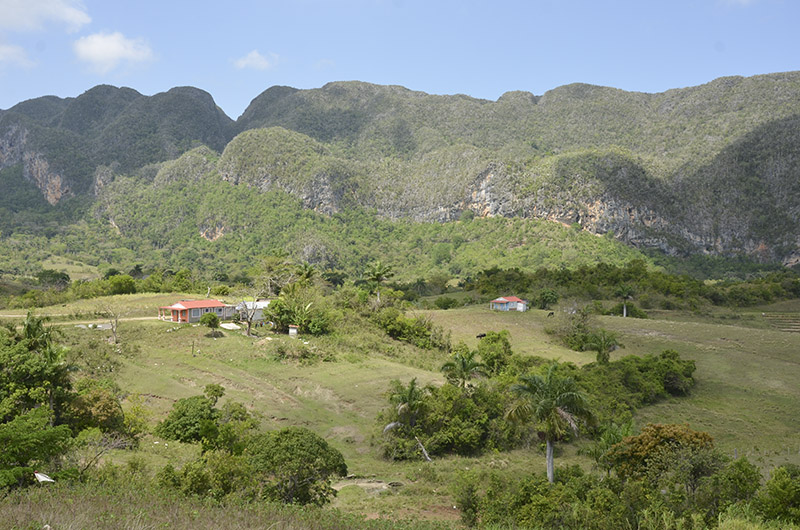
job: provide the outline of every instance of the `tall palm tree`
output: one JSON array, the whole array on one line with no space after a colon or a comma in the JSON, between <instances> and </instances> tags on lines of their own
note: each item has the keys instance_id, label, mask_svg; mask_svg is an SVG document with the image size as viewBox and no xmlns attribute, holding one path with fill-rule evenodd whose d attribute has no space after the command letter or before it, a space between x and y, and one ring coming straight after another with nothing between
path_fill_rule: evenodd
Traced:
<instances>
[{"instance_id":1,"label":"tall palm tree","mask_svg":"<svg viewBox=\"0 0 800 530\"><path fill-rule=\"evenodd\" d=\"M457 351L450 360L442 365L441 369L449 381L456 386L465 389L468 383L473 377L486 376L485 365L476 359L476 351L464 347L461 351Z\"/></svg>"},{"instance_id":2,"label":"tall palm tree","mask_svg":"<svg viewBox=\"0 0 800 530\"><path fill-rule=\"evenodd\" d=\"M609 362L610 358L610 352L617 348L620 344L615 333L603 329L591 334L585 343L583 349L597 352L597 362L601 364L605 364Z\"/></svg>"},{"instance_id":3,"label":"tall palm tree","mask_svg":"<svg viewBox=\"0 0 800 530\"><path fill-rule=\"evenodd\" d=\"M364 276L366 280L373 282L377 285L376 290L378 304L380 302L380 286L382 282L394 276L394 272L391 266L383 264L380 260L376 260L368 265L365 271Z\"/></svg>"},{"instance_id":4,"label":"tall palm tree","mask_svg":"<svg viewBox=\"0 0 800 530\"><path fill-rule=\"evenodd\" d=\"M632 299L636 295L634 287L628 284L622 284L618 286L615 292L616 296L622 298L623 310L622 317L627 317L627 302Z\"/></svg>"},{"instance_id":5,"label":"tall palm tree","mask_svg":"<svg viewBox=\"0 0 800 530\"><path fill-rule=\"evenodd\" d=\"M546 440L546 460L548 481L553 484L554 476L554 443L563 438L570 429L577 434L579 421L592 419L592 415L588 405L588 398L578 389L576 381L569 377L563 377L557 374L558 363L554 361L543 375L525 375L520 377L519 382L511 387L512 392L518 396L518 400L506 414L507 418L514 422L531 421L540 428L539 434Z\"/></svg>"}]
</instances>

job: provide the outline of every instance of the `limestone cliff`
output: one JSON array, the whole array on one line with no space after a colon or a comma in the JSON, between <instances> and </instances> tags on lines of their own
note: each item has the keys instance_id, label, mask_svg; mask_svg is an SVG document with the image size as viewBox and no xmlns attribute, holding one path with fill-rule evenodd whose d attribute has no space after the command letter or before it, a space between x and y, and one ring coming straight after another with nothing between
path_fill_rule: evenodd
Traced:
<instances>
[{"instance_id":1,"label":"limestone cliff","mask_svg":"<svg viewBox=\"0 0 800 530\"><path fill-rule=\"evenodd\" d=\"M21 163L23 167L23 176L37 187L50 205L54 205L64 198L72 195L71 185L61 172L53 170L43 154L32 149L28 141L29 131L19 126L13 126L8 128L0 139L0 170Z\"/></svg>"}]
</instances>

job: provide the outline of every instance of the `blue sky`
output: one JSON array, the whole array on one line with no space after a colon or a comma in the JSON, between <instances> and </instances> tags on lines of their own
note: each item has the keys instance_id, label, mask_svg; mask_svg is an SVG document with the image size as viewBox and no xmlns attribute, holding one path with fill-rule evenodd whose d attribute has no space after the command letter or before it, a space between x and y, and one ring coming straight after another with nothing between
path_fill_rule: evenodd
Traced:
<instances>
[{"instance_id":1,"label":"blue sky","mask_svg":"<svg viewBox=\"0 0 800 530\"><path fill-rule=\"evenodd\" d=\"M636 91L655 92L704 83L721 76L759 74L800 69L800 0L529 0L525 1L419 0L322 0L242 1L0 0L0 110L23 100L44 95L76 96L100 83L131 87L148 96L175 86L192 85L210 92L220 107L235 120L258 94L274 84L313 89L336 80L358 80L381 84L395 84L434 94L462 94L494 100L509 90L525 90L538 95L563 84L583 82Z\"/></svg>"}]
</instances>

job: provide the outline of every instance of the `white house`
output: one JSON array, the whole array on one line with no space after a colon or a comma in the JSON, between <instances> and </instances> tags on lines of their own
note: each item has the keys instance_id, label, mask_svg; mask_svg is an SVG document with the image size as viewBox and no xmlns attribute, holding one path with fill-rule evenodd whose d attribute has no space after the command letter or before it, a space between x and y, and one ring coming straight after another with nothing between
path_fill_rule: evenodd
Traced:
<instances>
[{"instance_id":1,"label":"white house","mask_svg":"<svg viewBox=\"0 0 800 530\"><path fill-rule=\"evenodd\" d=\"M270 303L269 299L251 302L247 301L243 301L236 305L236 310L239 314L241 320L248 320L248 316L252 314L252 321L255 322L264 320L263 311L267 308Z\"/></svg>"},{"instance_id":2,"label":"white house","mask_svg":"<svg viewBox=\"0 0 800 530\"><path fill-rule=\"evenodd\" d=\"M523 312L527 310L527 301L526 301L514 296L510 296L506 297L501 297L491 301L490 304L490 309L502 311L518 311Z\"/></svg>"}]
</instances>

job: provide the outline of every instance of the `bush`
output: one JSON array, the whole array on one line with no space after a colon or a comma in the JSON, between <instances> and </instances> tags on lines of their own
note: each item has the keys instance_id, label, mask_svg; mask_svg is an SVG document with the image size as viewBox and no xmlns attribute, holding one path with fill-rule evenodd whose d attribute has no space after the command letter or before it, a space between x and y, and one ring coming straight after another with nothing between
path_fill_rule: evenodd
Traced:
<instances>
[{"instance_id":1,"label":"bush","mask_svg":"<svg viewBox=\"0 0 800 530\"><path fill-rule=\"evenodd\" d=\"M406 402L397 404L396 401L378 417L378 425L384 433L383 444L384 457L396 460L416 459L421 457L420 441L430 455L455 454L466 456L476 455L488 450L501 450L513 448L521 441L520 432L515 425L505 420L504 415L510 399L507 393L496 390L482 384L467 391L448 383L438 388L431 387L420 389L413 405ZM395 393L405 387L394 381Z\"/></svg>"},{"instance_id":2,"label":"bush","mask_svg":"<svg viewBox=\"0 0 800 530\"><path fill-rule=\"evenodd\" d=\"M158 424L153 433L169 440L175 440L188 443L201 441L203 437L209 430L213 430L218 413L214 406L214 402L205 396L194 396L178 400L174 405L167 418Z\"/></svg>"},{"instance_id":3,"label":"bush","mask_svg":"<svg viewBox=\"0 0 800 530\"><path fill-rule=\"evenodd\" d=\"M441 327L435 326L429 318L423 317L409 318L404 316L396 307L385 307L374 315L373 321L394 339L409 343L424 349L432 349L436 348L446 351L450 350L450 341L449 332L445 333Z\"/></svg>"},{"instance_id":4,"label":"bush","mask_svg":"<svg viewBox=\"0 0 800 530\"><path fill-rule=\"evenodd\" d=\"M445 310L459 306L460 304L458 300L452 297L444 296L440 296L434 301L434 305L439 309Z\"/></svg>"},{"instance_id":5,"label":"bush","mask_svg":"<svg viewBox=\"0 0 800 530\"><path fill-rule=\"evenodd\" d=\"M218 328L220 324L220 320L216 313L209 312L202 315L198 324L209 327L212 331Z\"/></svg>"},{"instance_id":6,"label":"bush","mask_svg":"<svg viewBox=\"0 0 800 530\"><path fill-rule=\"evenodd\" d=\"M510 341L510 336L508 330L503 330L499 332L489 331L479 340L477 352L490 375L496 375L500 373L505 369L512 357L512 351Z\"/></svg>"},{"instance_id":7,"label":"bush","mask_svg":"<svg viewBox=\"0 0 800 530\"><path fill-rule=\"evenodd\" d=\"M755 504L757 512L767 519L773 519L800 524L800 467L793 465L785 465L776 469L757 496Z\"/></svg>"},{"instance_id":8,"label":"bush","mask_svg":"<svg viewBox=\"0 0 800 530\"><path fill-rule=\"evenodd\" d=\"M325 440L309 430L301 427L289 427L277 431L255 436L250 441L245 452L253 471L259 475L264 487L263 494L266 498L290 504L312 504L321 505L329 502L336 492L330 485L330 477L335 476L346 476L347 467L341 453L329 445Z\"/></svg>"}]
</instances>

